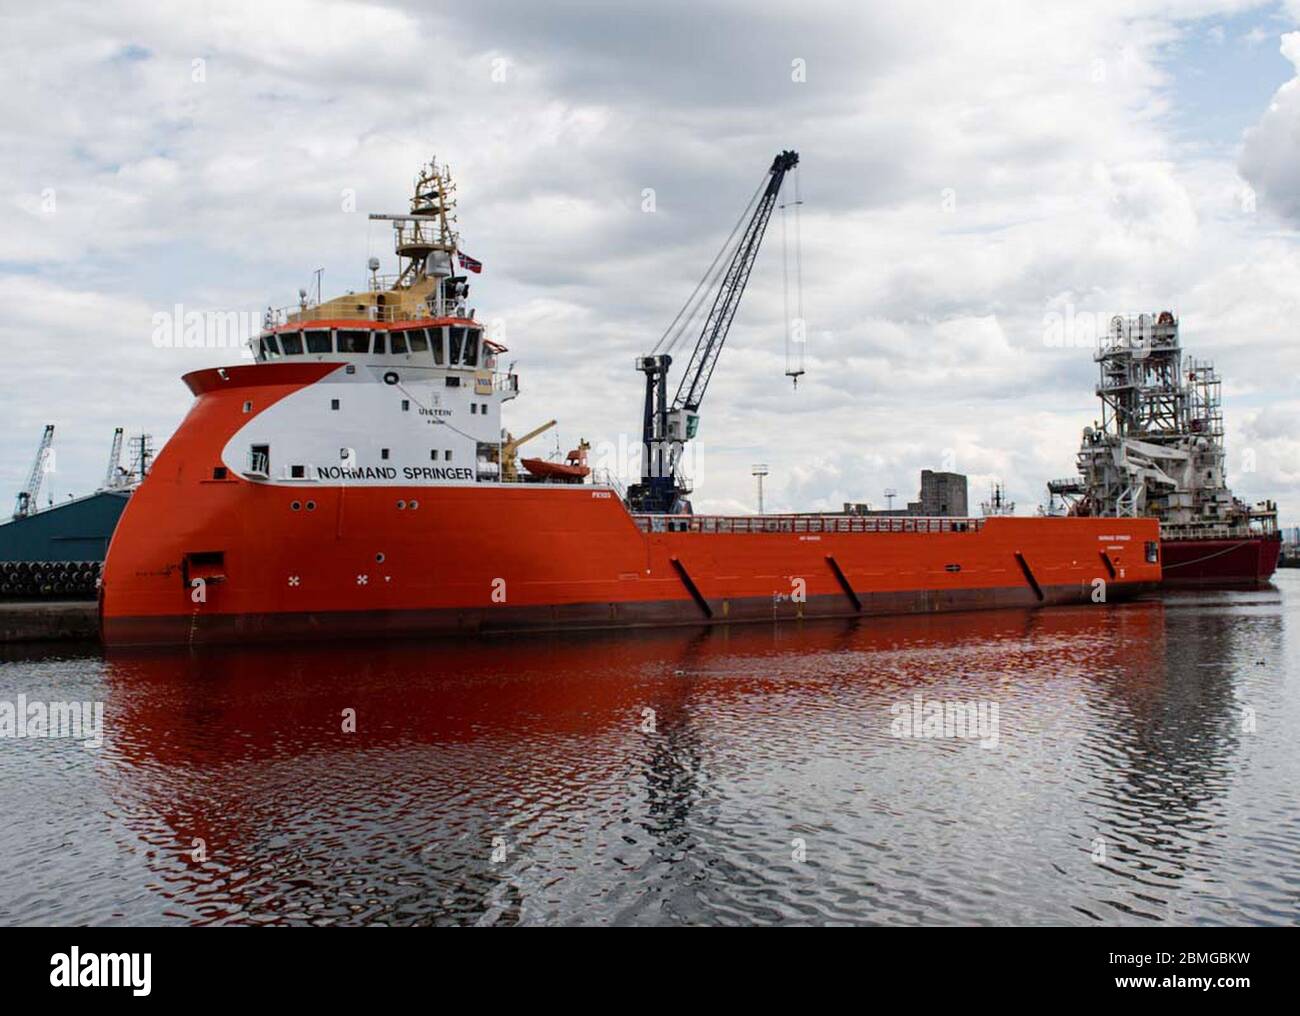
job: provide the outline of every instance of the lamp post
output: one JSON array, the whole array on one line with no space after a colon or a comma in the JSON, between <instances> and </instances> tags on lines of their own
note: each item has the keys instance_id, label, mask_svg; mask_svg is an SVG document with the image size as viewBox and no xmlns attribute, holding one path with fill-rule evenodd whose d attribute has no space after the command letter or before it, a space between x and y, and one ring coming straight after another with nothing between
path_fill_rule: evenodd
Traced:
<instances>
[{"instance_id":1,"label":"lamp post","mask_svg":"<svg viewBox=\"0 0 1300 1016\"><path fill-rule=\"evenodd\" d=\"M752 475L756 478L757 484L758 515L762 515L764 511L763 490L763 479L769 472L768 464L756 464L752 466Z\"/></svg>"}]
</instances>

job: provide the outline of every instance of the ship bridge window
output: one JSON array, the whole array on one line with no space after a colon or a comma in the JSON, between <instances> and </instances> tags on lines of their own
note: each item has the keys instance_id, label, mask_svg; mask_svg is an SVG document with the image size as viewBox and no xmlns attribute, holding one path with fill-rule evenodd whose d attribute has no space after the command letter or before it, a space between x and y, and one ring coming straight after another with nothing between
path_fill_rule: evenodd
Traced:
<instances>
[{"instance_id":1,"label":"ship bridge window","mask_svg":"<svg viewBox=\"0 0 1300 1016\"><path fill-rule=\"evenodd\" d=\"M337 335L338 352L342 354L368 354L370 349L370 337L368 332L364 330L338 330Z\"/></svg>"},{"instance_id":2,"label":"ship bridge window","mask_svg":"<svg viewBox=\"0 0 1300 1016\"><path fill-rule=\"evenodd\" d=\"M374 342L373 353L380 355L386 355L388 346L387 337L387 333L382 331L376 331L374 334Z\"/></svg>"},{"instance_id":3,"label":"ship bridge window","mask_svg":"<svg viewBox=\"0 0 1300 1016\"><path fill-rule=\"evenodd\" d=\"M409 344L410 353L424 353L428 351L429 347L429 342L425 329L421 328L413 329L406 333L406 337Z\"/></svg>"},{"instance_id":4,"label":"ship bridge window","mask_svg":"<svg viewBox=\"0 0 1300 1016\"><path fill-rule=\"evenodd\" d=\"M303 352L303 341L301 333L297 332L283 333L280 336L280 341L284 355L301 355Z\"/></svg>"},{"instance_id":5,"label":"ship bridge window","mask_svg":"<svg viewBox=\"0 0 1300 1016\"><path fill-rule=\"evenodd\" d=\"M443 366L445 359L445 328L429 328L427 332L433 354L433 361L436 366Z\"/></svg>"},{"instance_id":6,"label":"ship bridge window","mask_svg":"<svg viewBox=\"0 0 1300 1016\"><path fill-rule=\"evenodd\" d=\"M479 345L481 333L480 329L469 329L462 353L462 361L464 365L472 367L477 366L478 362Z\"/></svg>"},{"instance_id":7,"label":"ship bridge window","mask_svg":"<svg viewBox=\"0 0 1300 1016\"><path fill-rule=\"evenodd\" d=\"M403 355L408 353L407 337L407 333L403 331L401 332L394 332L391 337L391 350L393 355Z\"/></svg>"},{"instance_id":8,"label":"ship bridge window","mask_svg":"<svg viewBox=\"0 0 1300 1016\"><path fill-rule=\"evenodd\" d=\"M461 364L461 354L465 341L466 331L464 327L454 327L449 328L449 354L448 365L455 366Z\"/></svg>"},{"instance_id":9,"label":"ship bridge window","mask_svg":"<svg viewBox=\"0 0 1300 1016\"><path fill-rule=\"evenodd\" d=\"M261 338L261 355L263 360L278 359L281 355L278 343L276 337L272 335L266 335Z\"/></svg>"},{"instance_id":10,"label":"ship bridge window","mask_svg":"<svg viewBox=\"0 0 1300 1016\"><path fill-rule=\"evenodd\" d=\"M327 330L309 330L304 333L307 354L329 354L333 352L333 347L331 339L331 333Z\"/></svg>"}]
</instances>

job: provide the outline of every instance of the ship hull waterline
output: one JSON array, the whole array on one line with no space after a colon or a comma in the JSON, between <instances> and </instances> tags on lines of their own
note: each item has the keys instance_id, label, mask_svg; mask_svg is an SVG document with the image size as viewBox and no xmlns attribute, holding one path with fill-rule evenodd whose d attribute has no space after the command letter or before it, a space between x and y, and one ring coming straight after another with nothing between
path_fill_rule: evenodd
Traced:
<instances>
[{"instance_id":1,"label":"ship hull waterline","mask_svg":"<svg viewBox=\"0 0 1300 1016\"><path fill-rule=\"evenodd\" d=\"M567 604L548 607L366 611L358 610L316 613L212 614L189 617L114 618L100 626L105 644L127 646L303 641L361 637L404 638L506 635L550 631L581 631L826 620L1081 604L1093 602L1075 586L1046 588L1041 602L1030 589L1006 588L967 591L940 597L931 589L887 594L867 594L861 610L843 604L841 596L812 595L806 602L783 610L769 598L718 601L714 617L703 615L695 603L672 600L618 604ZM1124 600L1156 588L1157 582L1123 586L1108 602Z\"/></svg>"}]
</instances>

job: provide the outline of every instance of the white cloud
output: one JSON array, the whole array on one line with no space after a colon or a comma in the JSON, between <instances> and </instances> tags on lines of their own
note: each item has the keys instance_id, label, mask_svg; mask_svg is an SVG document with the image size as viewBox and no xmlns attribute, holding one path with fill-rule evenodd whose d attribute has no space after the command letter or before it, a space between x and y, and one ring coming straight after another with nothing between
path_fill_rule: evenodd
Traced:
<instances>
[{"instance_id":1,"label":"white cloud","mask_svg":"<svg viewBox=\"0 0 1300 1016\"><path fill-rule=\"evenodd\" d=\"M813 507L915 493L918 472L952 451L977 503L995 476L1026 509L1042 498L1044 480L1070 472L1080 429L1097 415L1088 353L1046 348L1043 317L1066 303L1096 313L1180 309L1193 351L1219 357L1230 380L1229 427L1266 426L1266 411L1296 373L1288 333L1300 277L1291 242L1247 210L1231 158L1192 151L1168 124L1179 97L1164 63L1165 46L1250 4L1107 1L1088 5L906 5L669 4L647 14L587 4L474 3L445 18L421 4L235 4L206 13L123 0L88 8L36 4L7 22L0 87L0 294L42 308L10 314L0 338L17 355L1 393L14 421L0 441L0 483L16 488L46 417L59 417L61 441L86 442L84 487L97 480L99 450L125 409L161 434L185 409L178 374L219 354L158 352L147 344L149 314L172 305L240 310L287 304L323 265L326 291L361 285L367 255L389 256L389 232L365 221L365 212L400 209L417 165L435 151L457 172L465 248L487 264L472 299L483 319L502 318L525 385L507 421L515 431L559 415L561 444L635 435L641 394L632 356L651 347L713 254L774 152L800 149L808 373L794 391L784 374L779 224L775 221L704 407L701 509L752 504L751 462L768 460L773 507ZM1241 170L1265 208L1297 209L1295 82L1284 86L1246 144ZM1288 462L1266 471L1262 456L1291 454L1280 438L1259 441L1261 469L1238 482L1244 496L1275 495L1300 512L1300 480ZM807 81L790 81L791 59L806 60ZM658 211L640 211L645 187L655 188ZM492 81L493 59L505 60L505 81ZM343 211L343 191L355 191L357 212Z\"/></svg>"},{"instance_id":2,"label":"white cloud","mask_svg":"<svg viewBox=\"0 0 1300 1016\"><path fill-rule=\"evenodd\" d=\"M1298 75L1282 85L1275 94L1259 122L1247 131L1240 160L1241 173L1271 210L1294 221L1300 221L1300 175L1295 170L1300 157L1300 30L1282 35L1280 47L1282 53L1295 67Z\"/></svg>"}]
</instances>

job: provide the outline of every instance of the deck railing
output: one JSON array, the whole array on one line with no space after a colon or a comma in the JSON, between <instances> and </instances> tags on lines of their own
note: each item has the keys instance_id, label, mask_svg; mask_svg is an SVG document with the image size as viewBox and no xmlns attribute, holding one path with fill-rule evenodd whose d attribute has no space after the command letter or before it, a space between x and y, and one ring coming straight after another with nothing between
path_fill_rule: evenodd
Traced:
<instances>
[{"instance_id":1,"label":"deck railing","mask_svg":"<svg viewBox=\"0 0 1300 1016\"><path fill-rule=\"evenodd\" d=\"M752 516L668 515L634 514L633 518L638 528L645 533L676 532L723 533L854 533L903 532L933 533L938 532L977 532L984 526L984 518L925 517L903 516L875 518L850 515L774 515Z\"/></svg>"},{"instance_id":2,"label":"deck railing","mask_svg":"<svg viewBox=\"0 0 1300 1016\"><path fill-rule=\"evenodd\" d=\"M626 491L625 486L619 476L611 469L604 467L594 467L590 475L591 483L596 486L605 486L614 490L622 500L626 500Z\"/></svg>"},{"instance_id":3,"label":"deck railing","mask_svg":"<svg viewBox=\"0 0 1300 1016\"><path fill-rule=\"evenodd\" d=\"M1177 524L1161 523L1161 538L1177 540L1245 540L1262 535L1270 535L1272 531L1265 527L1253 527L1243 522L1216 524Z\"/></svg>"},{"instance_id":4,"label":"deck railing","mask_svg":"<svg viewBox=\"0 0 1300 1016\"><path fill-rule=\"evenodd\" d=\"M436 317L452 317L465 318L469 316L468 303L463 300L446 300L441 308L424 304L404 305L400 304L376 305L360 300L354 303L339 303L329 306L320 304L296 305L278 308L270 308L263 314L263 326L269 328L289 324L307 324L321 320L349 320L391 323L406 321L421 321Z\"/></svg>"}]
</instances>

